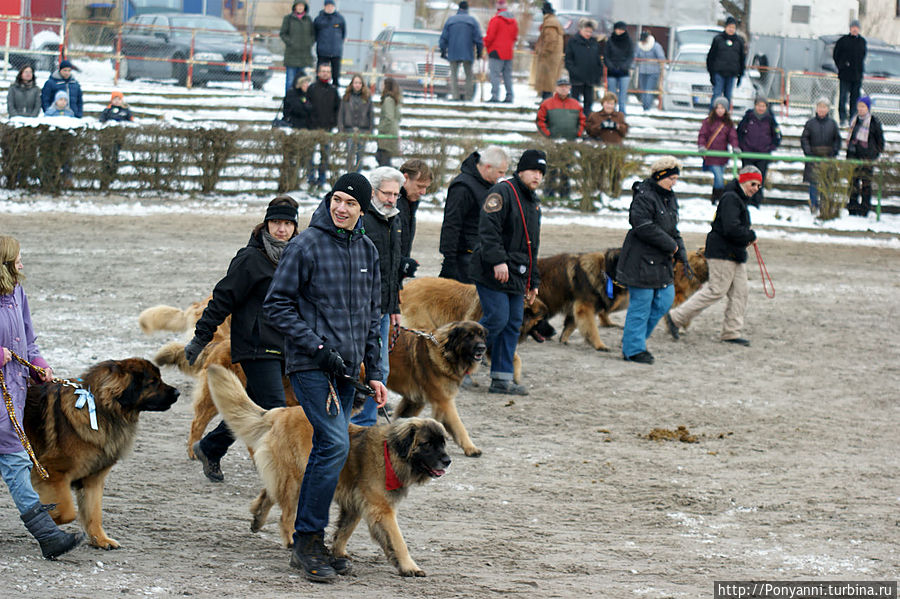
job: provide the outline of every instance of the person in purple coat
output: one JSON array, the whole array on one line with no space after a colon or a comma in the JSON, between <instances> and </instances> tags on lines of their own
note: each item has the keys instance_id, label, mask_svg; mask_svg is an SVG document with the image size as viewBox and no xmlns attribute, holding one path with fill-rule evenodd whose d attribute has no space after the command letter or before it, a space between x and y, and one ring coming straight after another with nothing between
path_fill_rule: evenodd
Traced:
<instances>
[{"instance_id":1,"label":"person in purple coat","mask_svg":"<svg viewBox=\"0 0 900 599\"><path fill-rule=\"evenodd\" d=\"M737 129L737 134L741 151L765 154L770 154L776 150L782 141L781 130L769 106L766 97L759 96L755 99L754 108L747 110ZM763 199L763 191L769 160L757 158L742 158L742 166L756 166L763 176L763 184L750 202L758 207Z\"/></svg>"},{"instance_id":2,"label":"person in purple coat","mask_svg":"<svg viewBox=\"0 0 900 599\"><path fill-rule=\"evenodd\" d=\"M52 370L41 355L37 345L26 295L21 285L24 278L19 242L14 237L2 236L0 240L0 364L6 389L12 402L14 416L19 424L24 427L24 412L28 378L48 382L53 378ZM84 533L66 533L58 528L32 486L30 474L33 464L20 439L11 420L8 407L0 411L0 474L7 485L14 502L26 527L39 542L44 558L53 559L73 549L84 540ZM45 371L42 376L12 358L13 353Z\"/></svg>"},{"instance_id":3,"label":"person in purple coat","mask_svg":"<svg viewBox=\"0 0 900 599\"><path fill-rule=\"evenodd\" d=\"M726 151L733 150L738 147L738 137L729 112L729 100L722 95L714 101L714 105L707 118L703 121L698 137L698 147L700 151L710 150L719 151ZM711 200L712 204L715 205L724 192L724 170L730 158L717 156L709 156L703 158L703 171L712 172L714 177Z\"/></svg>"}]
</instances>

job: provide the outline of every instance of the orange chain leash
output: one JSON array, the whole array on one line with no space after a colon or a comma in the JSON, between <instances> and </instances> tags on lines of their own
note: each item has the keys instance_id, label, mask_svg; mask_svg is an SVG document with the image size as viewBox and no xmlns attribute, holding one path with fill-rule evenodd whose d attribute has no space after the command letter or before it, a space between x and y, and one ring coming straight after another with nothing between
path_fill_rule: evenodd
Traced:
<instances>
[{"instance_id":1,"label":"orange chain leash","mask_svg":"<svg viewBox=\"0 0 900 599\"><path fill-rule=\"evenodd\" d=\"M21 425L16 417L12 398L8 391L2 369L0 369L0 389L2 393L7 412L14 429L19 439L25 450L33 462L39 474L42 479L48 479L49 475L42 465L40 464L30 443L27 438ZM24 365L35 370L43 375L44 369L30 364L12 351L10 351L12 358Z\"/></svg>"}]
</instances>

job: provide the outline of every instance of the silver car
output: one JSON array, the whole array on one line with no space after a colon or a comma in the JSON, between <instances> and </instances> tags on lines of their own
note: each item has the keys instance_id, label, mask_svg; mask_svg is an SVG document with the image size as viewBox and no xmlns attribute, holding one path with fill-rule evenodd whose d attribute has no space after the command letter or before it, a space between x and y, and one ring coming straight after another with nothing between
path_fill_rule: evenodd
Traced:
<instances>
[{"instance_id":1,"label":"silver car","mask_svg":"<svg viewBox=\"0 0 900 599\"><path fill-rule=\"evenodd\" d=\"M449 81L450 65L448 61L440 57L439 43L441 32L436 30L404 29L390 27L383 30L377 37L371 47L366 64L375 68L376 74L376 86L380 90L385 77L393 77L404 92L426 93L426 88L436 94L443 95L449 94ZM460 78L465 77L460 68Z\"/></svg>"},{"instance_id":2,"label":"silver car","mask_svg":"<svg viewBox=\"0 0 900 599\"><path fill-rule=\"evenodd\" d=\"M706 57L709 50L709 45L685 44L680 47L674 59L665 69L663 84L663 111L686 110L691 111L698 110L709 111L712 100L711 96L713 89L706 66ZM746 110L753 107L756 92L748 72L746 72L739 85L736 85L732 95L733 114L740 115Z\"/></svg>"}]
</instances>

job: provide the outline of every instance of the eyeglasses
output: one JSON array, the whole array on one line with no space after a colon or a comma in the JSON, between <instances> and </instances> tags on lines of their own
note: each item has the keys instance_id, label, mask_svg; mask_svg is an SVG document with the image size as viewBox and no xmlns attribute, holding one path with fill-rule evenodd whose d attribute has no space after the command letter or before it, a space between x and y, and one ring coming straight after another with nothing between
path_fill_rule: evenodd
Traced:
<instances>
[{"instance_id":1,"label":"eyeglasses","mask_svg":"<svg viewBox=\"0 0 900 599\"><path fill-rule=\"evenodd\" d=\"M750 184L751 187L757 188L761 187L761 184L759 182L751 181Z\"/></svg>"},{"instance_id":2,"label":"eyeglasses","mask_svg":"<svg viewBox=\"0 0 900 599\"><path fill-rule=\"evenodd\" d=\"M388 197L394 198L398 198L400 194L399 192L388 192L383 190L379 188L375 190Z\"/></svg>"}]
</instances>

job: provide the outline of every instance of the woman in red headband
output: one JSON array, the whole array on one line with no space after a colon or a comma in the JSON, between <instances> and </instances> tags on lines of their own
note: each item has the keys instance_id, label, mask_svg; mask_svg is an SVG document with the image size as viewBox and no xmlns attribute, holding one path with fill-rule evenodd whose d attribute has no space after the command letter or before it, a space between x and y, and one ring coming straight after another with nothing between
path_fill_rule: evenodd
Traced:
<instances>
[{"instance_id":1,"label":"woman in red headband","mask_svg":"<svg viewBox=\"0 0 900 599\"><path fill-rule=\"evenodd\" d=\"M684 303L667 313L665 318L668 331L675 340L680 338L679 328L687 325L702 311L722 298L727 297L721 341L749 347L750 341L741 336L748 296L747 275L745 265L748 256L747 247L756 242L756 235L750 227L749 205L754 195L759 192L763 180L761 172L755 166L747 166L741 169L738 179L728 184L720 200L710 232L707 237L705 251L708 262L709 280Z\"/></svg>"}]
</instances>

